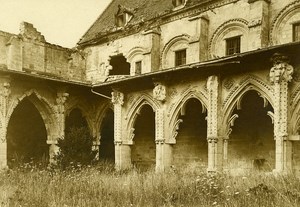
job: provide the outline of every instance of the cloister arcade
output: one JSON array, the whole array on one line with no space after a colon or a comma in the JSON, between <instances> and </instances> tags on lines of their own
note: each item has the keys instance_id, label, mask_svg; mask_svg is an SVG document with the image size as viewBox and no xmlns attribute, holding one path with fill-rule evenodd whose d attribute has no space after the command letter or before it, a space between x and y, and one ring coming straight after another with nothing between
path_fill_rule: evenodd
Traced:
<instances>
[{"instance_id":1,"label":"cloister arcade","mask_svg":"<svg viewBox=\"0 0 300 207\"><path fill-rule=\"evenodd\" d=\"M176 82L176 77L171 82L161 79L147 79L153 82L153 86L138 90L129 89L123 93L119 86L118 90L113 90L111 100L91 93L88 86L79 87L65 84L60 87L48 80L38 81L27 80L25 88L13 74L1 79L1 160L1 166L12 166L16 160L27 162L44 159L48 162L52 162L53 155L58 152L57 140L64 137L65 132L74 127L87 127L94 138L94 148L100 150L97 159L110 161L115 163L117 169L130 168L134 166L141 169L148 169L154 167L159 171L167 169L171 167L176 168L191 166L210 171L224 170L236 173L256 170L266 172L299 171L300 154L299 135L299 86L296 81L291 83L293 67L277 54L273 67L269 70L255 70L246 74L237 72L226 76L219 75L195 76L185 72L177 78L187 77L186 81Z\"/></svg>"}]
</instances>

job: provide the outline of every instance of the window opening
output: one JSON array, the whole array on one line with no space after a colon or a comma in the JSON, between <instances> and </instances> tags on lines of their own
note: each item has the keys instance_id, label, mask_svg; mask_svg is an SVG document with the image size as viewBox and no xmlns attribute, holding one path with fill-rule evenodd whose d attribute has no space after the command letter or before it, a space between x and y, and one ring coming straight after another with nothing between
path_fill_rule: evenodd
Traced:
<instances>
[{"instance_id":1,"label":"window opening","mask_svg":"<svg viewBox=\"0 0 300 207\"><path fill-rule=\"evenodd\" d=\"M226 41L226 55L231 55L236 53L240 53L240 36L236 37L228 38Z\"/></svg>"},{"instance_id":2,"label":"window opening","mask_svg":"<svg viewBox=\"0 0 300 207\"><path fill-rule=\"evenodd\" d=\"M135 62L135 73L136 75L140 75L141 74L142 66L142 61L139 61Z\"/></svg>"},{"instance_id":3,"label":"window opening","mask_svg":"<svg viewBox=\"0 0 300 207\"><path fill-rule=\"evenodd\" d=\"M293 27L293 41L295 42L296 41L300 41L300 23L296 23L298 24L294 24Z\"/></svg>"},{"instance_id":4,"label":"window opening","mask_svg":"<svg viewBox=\"0 0 300 207\"><path fill-rule=\"evenodd\" d=\"M175 66L178 66L186 64L186 49L183 50L175 51Z\"/></svg>"}]
</instances>

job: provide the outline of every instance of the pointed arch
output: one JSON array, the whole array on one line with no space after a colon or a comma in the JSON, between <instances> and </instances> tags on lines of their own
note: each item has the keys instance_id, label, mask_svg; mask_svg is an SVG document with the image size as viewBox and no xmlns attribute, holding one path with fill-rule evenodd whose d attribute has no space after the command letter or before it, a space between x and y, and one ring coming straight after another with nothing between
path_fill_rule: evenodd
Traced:
<instances>
[{"instance_id":1,"label":"pointed arch","mask_svg":"<svg viewBox=\"0 0 300 207\"><path fill-rule=\"evenodd\" d=\"M55 124L55 109L53 105L44 97L39 94L36 90L32 89L31 89L18 98L14 99L11 103L8 109L6 123L7 127L10 120L12 114L20 102L26 98L36 107L42 118L47 132L47 140L54 140L55 138L54 136L56 132L55 131L55 127L52 126Z\"/></svg>"},{"instance_id":2,"label":"pointed arch","mask_svg":"<svg viewBox=\"0 0 300 207\"><path fill-rule=\"evenodd\" d=\"M233 89L224 101L222 105L222 108L224 116L223 122L223 126L226 126L225 133L226 133L231 130L230 129L230 124L232 127L232 125L237 117L233 117L233 112L236 107L240 110L241 105L241 101L243 97L247 92L252 90L256 91L261 98L263 98L264 102L264 108L269 102L273 108L274 106L273 93L273 89L260 79L254 76L250 75L251 76L248 76L240 82L239 86Z\"/></svg>"},{"instance_id":3,"label":"pointed arch","mask_svg":"<svg viewBox=\"0 0 300 207\"><path fill-rule=\"evenodd\" d=\"M175 108L170 112L171 116L168 122L168 126L170 126L169 131L168 143L172 143L175 144L176 142L176 137L178 133L177 131L179 128L180 123L182 123L182 120L180 119L179 118L180 115L184 115L185 111L185 106L189 100L193 98L198 100L201 103L202 107L202 112L204 113L207 109L207 105L208 101L206 97L203 93L201 93L193 91L188 90L183 94L183 98L175 105Z\"/></svg>"},{"instance_id":4,"label":"pointed arch","mask_svg":"<svg viewBox=\"0 0 300 207\"><path fill-rule=\"evenodd\" d=\"M112 104L111 103L107 103L103 105L97 109L96 113L95 117L96 115L95 122L95 126L97 129L96 133L98 136L99 132L99 126L101 126L103 122L103 120L106 115L106 114L109 110L114 111L114 108Z\"/></svg>"},{"instance_id":5,"label":"pointed arch","mask_svg":"<svg viewBox=\"0 0 300 207\"><path fill-rule=\"evenodd\" d=\"M147 94L144 94L135 101L132 102L134 103L130 108L131 110L129 111L128 116L127 116L124 118L128 120L127 124L126 131L129 132L127 140L128 140L131 144L134 137L134 126L136 119L144 105L149 105L153 110L156 114L156 112L160 107L159 108L160 104L159 103L155 101Z\"/></svg>"},{"instance_id":6,"label":"pointed arch","mask_svg":"<svg viewBox=\"0 0 300 207\"><path fill-rule=\"evenodd\" d=\"M94 122L91 116L90 117L91 112L90 110L94 109L85 101L80 101L82 100L77 97L76 97L69 99L67 106L66 113L66 117L76 108L80 110L88 125L91 135L92 135L93 130L94 126Z\"/></svg>"}]
</instances>

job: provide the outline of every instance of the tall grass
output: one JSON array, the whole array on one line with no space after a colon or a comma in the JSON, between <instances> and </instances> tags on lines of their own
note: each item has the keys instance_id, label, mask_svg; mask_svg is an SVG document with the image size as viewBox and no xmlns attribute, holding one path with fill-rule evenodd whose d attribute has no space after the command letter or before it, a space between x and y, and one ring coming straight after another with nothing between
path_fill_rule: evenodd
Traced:
<instances>
[{"instance_id":1,"label":"tall grass","mask_svg":"<svg viewBox=\"0 0 300 207\"><path fill-rule=\"evenodd\" d=\"M300 179L292 175L278 176L255 173L244 176L232 176L225 174L208 174L192 167L177 170L173 169L164 173L155 173L153 169L145 172L140 172L136 169L124 172L116 172L111 164L103 163L92 167L74 168L65 171L54 169L41 169L27 165L13 170L4 171L0 173L0 207L4 206L57 207L80 206L84 207L95 206L110 206L115 207L122 206L140 206L144 207L151 206L180 206L184 207L191 206L247 206L280 206L300 206Z\"/></svg>"}]
</instances>

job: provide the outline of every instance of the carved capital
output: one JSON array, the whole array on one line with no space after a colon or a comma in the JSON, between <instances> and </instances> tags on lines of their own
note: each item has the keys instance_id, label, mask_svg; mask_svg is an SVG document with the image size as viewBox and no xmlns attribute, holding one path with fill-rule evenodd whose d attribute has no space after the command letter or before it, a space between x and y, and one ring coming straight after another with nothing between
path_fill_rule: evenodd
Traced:
<instances>
[{"instance_id":1,"label":"carved capital","mask_svg":"<svg viewBox=\"0 0 300 207\"><path fill-rule=\"evenodd\" d=\"M111 100L113 104L117 104L122 105L124 104L124 94L118 91L114 91L110 94L112 95L112 100Z\"/></svg>"},{"instance_id":2,"label":"carved capital","mask_svg":"<svg viewBox=\"0 0 300 207\"><path fill-rule=\"evenodd\" d=\"M63 105L66 101L69 95L69 94L64 92L60 92L58 93L57 94L56 103L59 105Z\"/></svg>"},{"instance_id":3,"label":"carved capital","mask_svg":"<svg viewBox=\"0 0 300 207\"><path fill-rule=\"evenodd\" d=\"M294 70L292 66L287 63L289 63L289 59L288 57L281 54L275 53L272 58L273 66L270 71L270 79L271 83L279 83L283 81L288 82L290 82L292 79L292 75Z\"/></svg>"},{"instance_id":4,"label":"carved capital","mask_svg":"<svg viewBox=\"0 0 300 207\"><path fill-rule=\"evenodd\" d=\"M216 76L209 76L207 80L207 87L208 91L214 90L214 89L218 87L218 77Z\"/></svg>"},{"instance_id":5,"label":"carved capital","mask_svg":"<svg viewBox=\"0 0 300 207\"><path fill-rule=\"evenodd\" d=\"M166 97L166 86L161 83L157 82L156 84L155 82L155 86L153 90L153 96L156 100L161 101L165 101Z\"/></svg>"},{"instance_id":6,"label":"carved capital","mask_svg":"<svg viewBox=\"0 0 300 207\"><path fill-rule=\"evenodd\" d=\"M3 97L8 97L10 94L11 93L10 84L9 82L4 82L3 85L3 90L0 91L2 92L0 92Z\"/></svg>"}]
</instances>

